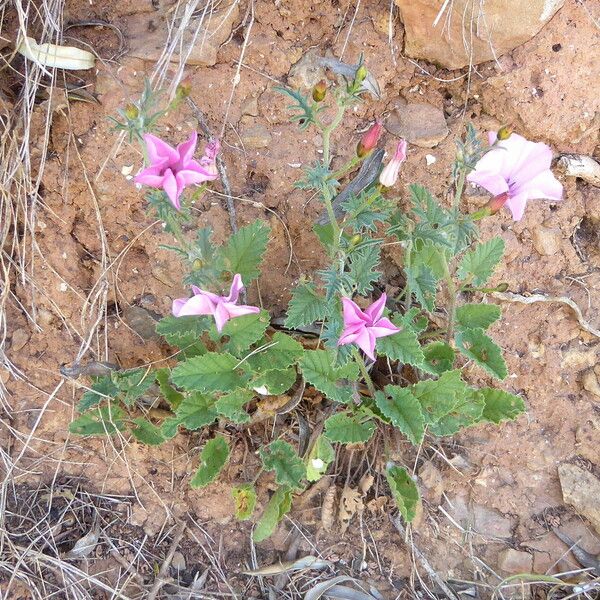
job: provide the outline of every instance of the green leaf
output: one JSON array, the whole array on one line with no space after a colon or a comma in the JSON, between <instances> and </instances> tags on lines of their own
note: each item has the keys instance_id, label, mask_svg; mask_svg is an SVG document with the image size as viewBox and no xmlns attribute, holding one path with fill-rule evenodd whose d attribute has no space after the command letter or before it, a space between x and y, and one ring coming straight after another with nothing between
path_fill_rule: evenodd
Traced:
<instances>
[{"instance_id":1,"label":"green leaf","mask_svg":"<svg viewBox=\"0 0 600 600\"><path fill-rule=\"evenodd\" d=\"M109 406L97 407L83 414L69 424L69 431L74 434L83 436L102 435L112 435L118 431L122 431L126 428L123 422L126 413L116 405L107 405Z\"/></svg>"},{"instance_id":2,"label":"green leaf","mask_svg":"<svg viewBox=\"0 0 600 600\"><path fill-rule=\"evenodd\" d=\"M254 511L257 499L257 495L254 486L251 484L243 484L232 488L232 496L234 500L235 510L235 517L241 521L248 520Z\"/></svg>"},{"instance_id":3,"label":"green leaf","mask_svg":"<svg viewBox=\"0 0 600 600\"><path fill-rule=\"evenodd\" d=\"M262 447L259 451L264 469L268 471L273 470L275 473L275 479L278 484L294 489L300 488L302 479L306 477L306 469L304 464L292 446L288 443L282 440L277 440L266 446Z\"/></svg>"},{"instance_id":4,"label":"green leaf","mask_svg":"<svg viewBox=\"0 0 600 600\"><path fill-rule=\"evenodd\" d=\"M477 423L481 420L485 404L483 395L477 390L470 389L464 396L459 397L458 402L447 415L445 415L435 423L430 424L429 431L435 435L440 436L449 436L453 435L462 429Z\"/></svg>"},{"instance_id":5,"label":"green leaf","mask_svg":"<svg viewBox=\"0 0 600 600\"><path fill-rule=\"evenodd\" d=\"M113 382L109 376L105 376L100 378L91 385L91 389L84 393L78 405L77 410L81 413L99 404L104 400L114 398L119 393L119 389Z\"/></svg>"},{"instance_id":6,"label":"green leaf","mask_svg":"<svg viewBox=\"0 0 600 600\"><path fill-rule=\"evenodd\" d=\"M471 251L465 253L459 265L458 271L458 275L462 280L472 277L472 283L477 286L484 285L492 274L496 266L501 259L504 251L505 244L503 238L495 237L488 241L478 245Z\"/></svg>"},{"instance_id":7,"label":"green leaf","mask_svg":"<svg viewBox=\"0 0 600 600\"><path fill-rule=\"evenodd\" d=\"M212 423L217 417L217 411L212 398L196 392L191 394L184 399L176 411L175 416L166 420L162 426L162 431L166 438L170 438L174 436L179 425L183 425L189 430L196 430L204 426Z\"/></svg>"},{"instance_id":8,"label":"green leaf","mask_svg":"<svg viewBox=\"0 0 600 600\"><path fill-rule=\"evenodd\" d=\"M435 299L437 287L437 282L431 270L427 267L421 265L412 267L406 270L407 282L409 288L423 308L432 313L435 307Z\"/></svg>"},{"instance_id":9,"label":"green leaf","mask_svg":"<svg viewBox=\"0 0 600 600\"><path fill-rule=\"evenodd\" d=\"M353 252L350 258L350 265L349 272L355 286L358 294L364 295L373 289L372 284L380 278L381 272L376 270L380 260L381 244L372 244Z\"/></svg>"},{"instance_id":10,"label":"green leaf","mask_svg":"<svg viewBox=\"0 0 600 600\"><path fill-rule=\"evenodd\" d=\"M184 348L197 342L204 332L208 331L213 323L213 318L205 316L188 316L176 317L170 315L162 319L157 323L156 330L159 335L163 336L168 343L179 348Z\"/></svg>"},{"instance_id":11,"label":"green leaf","mask_svg":"<svg viewBox=\"0 0 600 600\"><path fill-rule=\"evenodd\" d=\"M456 343L461 352L467 357L473 360L493 376L501 380L505 379L509 373L500 348L490 337L486 335L482 329L465 329L457 331L456 338Z\"/></svg>"},{"instance_id":12,"label":"green leaf","mask_svg":"<svg viewBox=\"0 0 600 600\"><path fill-rule=\"evenodd\" d=\"M428 344L423 348L423 352L427 369L430 372L440 375L447 371L451 370L453 366L456 354L453 348L444 342L438 341Z\"/></svg>"},{"instance_id":13,"label":"green leaf","mask_svg":"<svg viewBox=\"0 0 600 600\"><path fill-rule=\"evenodd\" d=\"M222 331L218 336L218 340L226 336L229 338L223 345L223 349L237 356L241 356L253 344L262 338L269 324L269 315L267 311L261 309L260 313L245 315L231 319L226 323Z\"/></svg>"},{"instance_id":14,"label":"green leaf","mask_svg":"<svg viewBox=\"0 0 600 600\"><path fill-rule=\"evenodd\" d=\"M225 269L233 274L240 274L246 286L261 273L259 268L268 243L270 229L264 221L258 220L241 228L229 238L227 244L222 247Z\"/></svg>"},{"instance_id":15,"label":"green leaf","mask_svg":"<svg viewBox=\"0 0 600 600\"><path fill-rule=\"evenodd\" d=\"M245 411L244 406L250 402L254 396L249 390L239 388L221 397L215 402L215 407L219 414L223 415L233 422L239 424L250 422L250 415Z\"/></svg>"},{"instance_id":16,"label":"green leaf","mask_svg":"<svg viewBox=\"0 0 600 600\"><path fill-rule=\"evenodd\" d=\"M499 319L501 315L501 310L499 306L492 304L465 304L458 307L456 311L456 318L459 325L464 328L469 329L480 328L484 330L488 328L493 323Z\"/></svg>"},{"instance_id":17,"label":"green leaf","mask_svg":"<svg viewBox=\"0 0 600 600\"><path fill-rule=\"evenodd\" d=\"M229 353L217 353L211 352L201 356L193 357L179 364L173 369L171 378L174 384L187 390L194 391L198 390L207 392L222 391L226 392L237 388L245 386L245 379L234 370L240 361Z\"/></svg>"},{"instance_id":18,"label":"green leaf","mask_svg":"<svg viewBox=\"0 0 600 600\"><path fill-rule=\"evenodd\" d=\"M467 385L462 381L460 370L445 371L437 380L425 380L413 385L410 389L413 395L419 400L426 423L432 423L437 421L445 415L449 413L456 404L467 392Z\"/></svg>"},{"instance_id":19,"label":"green leaf","mask_svg":"<svg viewBox=\"0 0 600 600\"><path fill-rule=\"evenodd\" d=\"M341 367L333 367L332 362L332 355L326 350L305 351L299 362L305 379L330 399L342 403L353 403L354 388L350 382L357 381L358 377L358 367L355 362L351 362Z\"/></svg>"},{"instance_id":20,"label":"green leaf","mask_svg":"<svg viewBox=\"0 0 600 600\"><path fill-rule=\"evenodd\" d=\"M132 406L136 400L148 391L155 381L155 372L140 368L130 371L117 372L113 375L115 383L123 395L122 400L128 406Z\"/></svg>"},{"instance_id":21,"label":"green leaf","mask_svg":"<svg viewBox=\"0 0 600 600\"><path fill-rule=\"evenodd\" d=\"M317 481L324 475L328 468L330 463L335 459L335 452L333 447L329 440L321 434L316 440L309 454L306 459L306 476L307 480L312 482Z\"/></svg>"},{"instance_id":22,"label":"green leaf","mask_svg":"<svg viewBox=\"0 0 600 600\"><path fill-rule=\"evenodd\" d=\"M317 293L314 284L310 283L301 283L292 292L292 297L288 305L287 317L285 323L285 327L289 329L293 329L311 324L317 321L321 321L325 319L329 312L329 306L324 297Z\"/></svg>"},{"instance_id":23,"label":"green leaf","mask_svg":"<svg viewBox=\"0 0 600 600\"><path fill-rule=\"evenodd\" d=\"M375 400L377 406L383 415L409 439L415 445L419 444L423 440L424 434L424 420L420 403L411 392L408 388L404 388L392 385L385 386L385 394L380 391L376 391Z\"/></svg>"},{"instance_id":24,"label":"green leaf","mask_svg":"<svg viewBox=\"0 0 600 600\"><path fill-rule=\"evenodd\" d=\"M167 368L156 370L156 379L159 384L161 392L173 410L177 409L183 400L184 399L184 395L173 387L169 382L171 371Z\"/></svg>"},{"instance_id":25,"label":"green leaf","mask_svg":"<svg viewBox=\"0 0 600 600\"><path fill-rule=\"evenodd\" d=\"M408 473L404 468L397 466L393 466L387 469L386 474L386 478L391 489L393 497L404 520L409 523L413 520L416 515L416 510L419 499L419 494L417 486Z\"/></svg>"},{"instance_id":26,"label":"green leaf","mask_svg":"<svg viewBox=\"0 0 600 600\"><path fill-rule=\"evenodd\" d=\"M252 537L256 544L268 538L274 532L277 525L290 510L292 503L292 493L290 489L283 486L277 489L267 504L264 511L254 529Z\"/></svg>"},{"instance_id":27,"label":"green leaf","mask_svg":"<svg viewBox=\"0 0 600 600\"><path fill-rule=\"evenodd\" d=\"M295 362L304 352L303 346L289 335L280 332L276 332L271 339L266 341L264 345L265 349L255 351L245 362L254 370L261 370L284 369Z\"/></svg>"},{"instance_id":28,"label":"green leaf","mask_svg":"<svg viewBox=\"0 0 600 600\"><path fill-rule=\"evenodd\" d=\"M286 108L289 110L293 110L299 113L290 117L291 122L297 122L302 130L306 129L312 124L317 124L316 115L320 106L308 100L310 99L302 95L299 91L281 86L275 86L273 89L278 92L287 96L296 102Z\"/></svg>"},{"instance_id":29,"label":"green leaf","mask_svg":"<svg viewBox=\"0 0 600 600\"><path fill-rule=\"evenodd\" d=\"M337 413L328 418L325 422L325 434L328 439L333 442L340 442L346 444L367 442L372 436L375 429L375 425L372 421L358 415L353 415L346 413Z\"/></svg>"},{"instance_id":30,"label":"green leaf","mask_svg":"<svg viewBox=\"0 0 600 600\"><path fill-rule=\"evenodd\" d=\"M523 399L518 396L499 389L491 388L482 388L480 391L483 396L485 403L482 416L482 419L497 424L505 420L513 420L525 411L525 405Z\"/></svg>"},{"instance_id":31,"label":"green leaf","mask_svg":"<svg viewBox=\"0 0 600 600\"><path fill-rule=\"evenodd\" d=\"M388 358L416 366L421 366L425 359L416 334L411 329L404 329L394 334L377 340L377 349L378 353L386 355ZM396 321L395 325L400 325Z\"/></svg>"},{"instance_id":32,"label":"green leaf","mask_svg":"<svg viewBox=\"0 0 600 600\"><path fill-rule=\"evenodd\" d=\"M166 441L161 429L144 418L137 418L132 421L137 426L130 431L136 439L140 442L147 445L156 446L160 445Z\"/></svg>"},{"instance_id":33,"label":"green leaf","mask_svg":"<svg viewBox=\"0 0 600 600\"><path fill-rule=\"evenodd\" d=\"M195 489L204 487L213 482L223 469L229 460L230 450L226 440L223 435L216 435L213 439L209 440L205 445L200 455L200 465L190 483L191 487Z\"/></svg>"},{"instance_id":34,"label":"green leaf","mask_svg":"<svg viewBox=\"0 0 600 600\"><path fill-rule=\"evenodd\" d=\"M297 375L296 370L292 367L285 369L268 370L258 374L249 384L254 390L260 390L258 393L265 395L277 395L282 394L291 388L297 379Z\"/></svg>"},{"instance_id":35,"label":"green leaf","mask_svg":"<svg viewBox=\"0 0 600 600\"><path fill-rule=\"evenodd\" d=\"M448 249L436 244L430 240L422 241L418 239L413 248L411 255L411 265L428 268L436 280L441 279L445 274Z\"/></svg>"}]
</instances>

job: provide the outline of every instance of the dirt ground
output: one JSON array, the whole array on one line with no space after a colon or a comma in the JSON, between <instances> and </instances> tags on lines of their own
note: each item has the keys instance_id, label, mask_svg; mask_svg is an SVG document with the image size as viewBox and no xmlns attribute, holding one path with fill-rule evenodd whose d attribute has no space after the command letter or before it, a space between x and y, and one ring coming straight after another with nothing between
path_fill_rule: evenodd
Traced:
<instances>
[{"instance_id":1,"label":"dirt ground","mask_svg":"<svg viewBox=\"0 0 600 600\"><path fill-rule=\"evenodd\" d=\"M132 599L145 596L183 520L188 526L177 548L179 566L166 573L174 580L160 592L174 596L200 578L195 597L302 597L318 578L350 575L373 585L384 598L412 598L427 588L441 596L389 519L391 511L380 476L376 444L342 455L327 484L356 488L365 474L375 476L345 534L324 531L320 514L326 488L302 498L273 538L253 549L250 539L251 523L238 523L232 516L231 486L249 478L258 459L251 450L284 422L237 434L230 464L220 481L204 490L191 490L187 482L196 465L203 434L182 434L160 448L149 449L131 440L80 439L67 434L85 379L63 379L59 368L76 360L108 360L127 368L167 359L169 348L157 338L143 339L135 331L140 314L168 315L172 299L184 295L179 264L161 245L171 240L146 213L143 196L130 181L143 160L135 146L119 140L107 118L141 91L145 77L155 72L154 54L129 51L135 31L151 20L160 28L169 3L66 0L64 23L102 20L122 29L125 49L109 27L85 26L70 28L67 35L90 45L104 59L93 72L77 74L99 103L54 101L47 149L42 133L49 100L40 97L32 123L31 155L35 165L45 158L34 246L29 247L28 279L12 278L14 300L6 304L10 334L4 351L24 376L17 380L0 371L10 395L0 423L4 462L11 484L5 483L5 510L12 528L27 527L11 518L42 503L49 531L69 504L75 525L62 525L61 553L71 552L77 539L102 523L104 534L95 541L93 553L73 563L96 578L86 584L91 598L117 597L97 582ZM376 0L354 3L257 0L252 6L241 1L212 66L186 66L193 97L214 132L223 131L223 149L240 225L261 217L273 228L266 265L258 284L249 290L249 299L280 317L295 281L323 264L310 226L322 208L292 185L321 140L289 123L285 100L272 86L289 81L291 68L311 50L355 62L361 51L381 88L381 98L361 104L333 140L334 155L342 156L374 118L388 115L399 99L429 103L442 110L451 133L432 150L411 145L400 183L421 182L443 199L448 184L455 140L469 120L481 131L507 122L521 134L550 144L557 153L584 153L599 158L599 3L570 0L532 41L496 61L453 73L402 56L403 26L394 16L391 43L388 34L390 2ZM506 388L525 397L528 414L502 427L479 427L445 441L428 440L417 455L402 438L395 441L397 456L415 468L423 494L423 507L410 537L442 579L496 584L514 572L553 573L582 567L551 530L557 526L592 554L600 553L600 533L563 501L557 466L572 462L592 473L600 472L600 347L598 337L581 328L571 309L558 303L502 303L503 319L492 333L505 349L510 373ZM482 226L482 236L502 235L507 247L506 260L493 278L518 294L536 293L573 299L591 326L600 329L600 190L581 180L560 176L566 189L563 203L531 202L523 220L515 224L506 210ZM289 556L317 555L333 564L327 572L302 573L283 580L242 575L242 570L283 560ZM212 226L219 240L229 232L229 217L221 195L207 192L195 206L196 226ZM199 124L185 106L162 121L163 136L177 143ZM38 585L35 574L0 585L9 598L49 597L64 585L49 578L47 595L34 595L28 585ZM387 282L399 275L394 253L388 252L384 269ZM543 593L526 586L504 590L505 597ZM259 510L268 497L269 480L260 483ZM466 201L470 209L484 201L470 188ZM389 152L396 142L389 132L383 140ZM467 375L475 384L484 378L475 369ZM490 597L490 588L478 587L479 598ZM127 564L144 579L141 583L127 571ZM268 587L277 583L280 590L269 596Z\"/></svg>"}]
</instances>

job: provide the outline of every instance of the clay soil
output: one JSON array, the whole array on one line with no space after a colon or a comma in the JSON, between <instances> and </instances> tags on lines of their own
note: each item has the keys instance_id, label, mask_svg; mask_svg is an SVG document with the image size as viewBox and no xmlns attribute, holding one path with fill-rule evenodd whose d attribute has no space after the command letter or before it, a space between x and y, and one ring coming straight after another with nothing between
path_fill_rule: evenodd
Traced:
<instances>
[{"instance_id":1,"label":"clay soil","mask_svg":"<svg viewBox=\"0 0 600 600\"><path fill-rule=\"evenodd\" d=\"M36 163L46 153L35 239L28 262L30 279L13 278L14 301L6 303L10 329L5 353L24 375L18 380L2 374L10 393L0 432L7 465L12 464L9 508L12 513L35 501L63 516L64 497L47 496L61 490L100 508L81 512L77 527L58 545L64 557L80 536L94 528L99 514L108 540L101 536L91 554L73 563L129 598L145 597L182 520L189 526L178 547L180 570L171 567L164 597L204 576L203 591L187 597L303 597L313 580L348 574L374 586L384 598L413 597L426 586L442 597L388 518L392 512L375 444L343 454L327 484L356 489L367 474L374 476L344 534L324 531L321 514L325 488L302 498L272 539L252 548L250 522L238 523L232 516L231 486L252 477L258 444L278 431L295 427L293 416L246 431L228 431L235 441L231 462L219 482L203 490L190 490L188 481L207 433L183 434L156 450L125 439L78 439L66 431L87 379L64 379L59 368L76 360L107 360L126 368L165 360L171 350L157 338L138 335L140 315L167 315L173 298L185 296L179 263L162 245L172 241L148 215L143 197L130 180L143 161L135 145L119 140L108 119L120 106L137 97L156 63L128 53L128 31L137 20L169 8L160 2L66 0L64 23L101 19L123 29L124 51L112 29L86 26L68 30L69 36L92 46L103 59L94 72L79 72L78 79L99 102L56 102L46 150L42 134L48 100L40 97L32 124L31 155ZM389 2L374 0L360 3L257 0L251 10L245 1L212 66L186 66L193 97L214 133L220 132L239 225L263 218L273 229L264 271L248 298L280 317L296 281L324 264L311 228L322 207L292 185L322 143L313 131L303 132L288 121L287 101L272 88L287 81L291 69L310 49L354 62L362 51L381 89L381 98L365 101L350 117L334 139L334 155L342 157L374 119L391 111L399 98L432 104L443 112L451 133L433 149L411 146L399 185L420 182L445 199L456 140L470 120L481 131L509 122L520 133L551 144L556 153L598 153L598 87L598 3L569 1L534 39L506 56L468 71L447 71L403 57L403 25L394 17L391 43L388 36ZM442 579L497 583L511 572L506 550L518 550L522 569L541 574L582 568L551 530L560 527L590 553L600 553L600 534L564 502L556 468L572 461L593 472L600 469L600 389L595 371L600 351L599 339L581 328L571 308L555 303L520 304L502 301L503 320L492 333L505 349L510 375L504 386L527 400L527 415L500 427L479 427L449 440L429 440L417 455L401 437L393 442L398 459L413 462L424 500L410 537ZM569 297L580 306L586 321L600 328L600 194L597 187L559 174L566 189L563 203L532 202L523 220L515 224L506 211L482 225L482 237L501 235L507 244L506 260L493 278L514 293ZM283 560L289 556L317 555L333 564L326 573L309 572L280 580L242 575L246 569ZM229 216L221 194L207 192L195 205L192 228L210 225L220 241L230 232ZM161 121L161 135L177 143L199 124L185 105ZM386 253L384 282L398 279L397 254ZM10 583L8 597L36 597L26 583ZM92 598L116 597L92 582L87 589ZM268 498L271 481L260 481L259 511ZM485 200L470 189L465 201L471 210ZM564 136L539 123L561 118ZM487 381L474 367L466 375L474 384ZM49 576L48 596L65 586ZM506 596L531 593L529 587L505 590ZM383 141L389 152L397 140L388 133ZM143 579L141 583L126 572L129 564ZM479 597L488 597L491 589L479 586Z\"/></svg>"}]
</instances>

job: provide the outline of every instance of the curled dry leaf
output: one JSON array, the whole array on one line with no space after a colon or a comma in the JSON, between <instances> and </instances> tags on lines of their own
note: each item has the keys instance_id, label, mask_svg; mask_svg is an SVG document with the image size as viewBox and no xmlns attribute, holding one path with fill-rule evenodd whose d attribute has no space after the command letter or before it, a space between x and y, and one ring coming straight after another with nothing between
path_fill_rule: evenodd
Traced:
<instances>
[{"instance_id":1,"label":"curled dry leaf","mask_svg":"<svg viewBox=\"0 0 600 600\"><path fill-rule=\"evenodd\" d=\"M321 512L321 518L322 526L325 531L332 531L335 519L335 511L338 488L334 485L331 485L327 490L324 496Z\"/></svg>"},{"instance_id":2,"label":"curled dry leaf","mask_svg":"<svg viewBox=\"0 0 600 600\"><path fill-rule=\"evenodd\" d=\"M363 510L364 506L360 492L356 489L351 488L346 485L343 490L340 498L340 502L338 514L338 521L340 522L342 534L347 530L347 529L351 520L355 513Z\"/></svg>"},{"instance_id":3,"label":"curled dry leaf","mask_svg":"<svg viewBox=\"0 0 600 600\"><path fill-rule=\"evenodd\" d=\"M328 568L332 566L332 562L310 555L297 559L297 560L282 562L267 566L258 569L247 571L243 571L243 574L257 576L267 576L301 570L310 569L320 570Z\"/></svg>"},{"instance_id":4,"label":"curled dry leaf","mask_svg":"<svg viewBox=\"0 0 600 600\"><path fill-rule=\"evenodd\" d=\"M25 37L16 51L26 58L44 67L59 68L70 70L86 70L94 67L95 61L94 55L89 52L75 47L67 46L62 46L47 43L39 44L31 37Z\"/></svg>"},{"instance_id":5,"label":"curled dry leaf","mask_svg":"<svg viewBox=\"0 0 600 600\"><path fill-rule=\"evenodd\" d=\"M66 554L66 558L71 559L80 559L89 556L93 551L98 543L100 532L99 528L96 527L89 532L77 541L72 549Z\"/></svg>"},{"instance_id":6,"label":"curled dry leaf","mask_svg":"<svg viewBox=\"0 0 600 600\"><path fill-rule=\"evenodd\" d=\"M365 472L359 482L358 487L363 497L367 494L373 485L374 481L374 477L369 472Z\"/></svg>"}]
</instances>

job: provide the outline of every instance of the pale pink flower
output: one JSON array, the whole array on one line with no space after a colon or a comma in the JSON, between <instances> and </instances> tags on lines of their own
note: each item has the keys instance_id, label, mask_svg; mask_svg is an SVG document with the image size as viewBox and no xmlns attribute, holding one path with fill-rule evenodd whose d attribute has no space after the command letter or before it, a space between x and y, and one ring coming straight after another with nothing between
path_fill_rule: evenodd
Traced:
<instances>
[{"instance_id":1,"label":"pale pink flower","mask_svg":"<svg viewBox=\"0 0 600 600\"><path fill-rule=\"evenodd\" d=\"M398 179L400 169L402 164L406 160L407 142L403 138L398 144L394 156L382 171L379 177L379 183L385 187L393 187L396 183Z\"/></svg>"},{"instance_id":2,"label":"pale pink flower","mask_svg":"<svg viewBox=\"0 0 600 600\"><path fill-rule=\"evenodd\" d=\"M400 331L391 321L382 317L387 297L384 292L379 299L363 311L350 298L342 298L344 329L338 341L338 345L355 344L364 351L371 360L375 361L375 353L376 339L392 335Z\"/></svg>"},{"instance_id":3,"label":"pale pink flower","mask_svg":"<svg viewBox=\"0 0 600 600\"><path fill-rule=\"evenodd\" d=\"M144 135L150 165L141 171L135 178L134 182L156 188L163 189L170 201L176 209L180 210L180 197L185 187L217 179L216 156L220 147L219 141L215 139L210 141L206 148L204 156L198 162L192 158L197 144L197 133L193 131L189 139L174 148L159 138L151 134Z\"/></svg>"},{"instance_id":4,"label":"pale pink flower","mask_svg":"<svg viewBox=\"0 0 600 600\"><path fill-rule=\"evenodd\" d=\"M175 317L194 315L212 315L215 320L217 331L221 332L227 321L240 316L259 313L260 309L254 306L236 305L240 292L244 288L240 274L235 274L228 296L222 296L202 290L196 286L191 286L195 295L190 298L177 299L173 301L172 312Z\"/></svg>"},{"instance_id":5,"label":"pale pink flower","mask_svg":"<svg viewBox=\"0 0 600 600\"><path fill-rule=\"evenodd\" d=\"M474 171L468 175L467 180L481 186L495 196L509 194L505 204L510 210L514 220L521 220L527 201L534 199L562 200L563 187L550 170L552 151L546 144L532 142L517 134L512 134L508 139L497 141L497 132L489 132L489 142L496 145L479 160Z\"/></svg>"}]
</instances>

